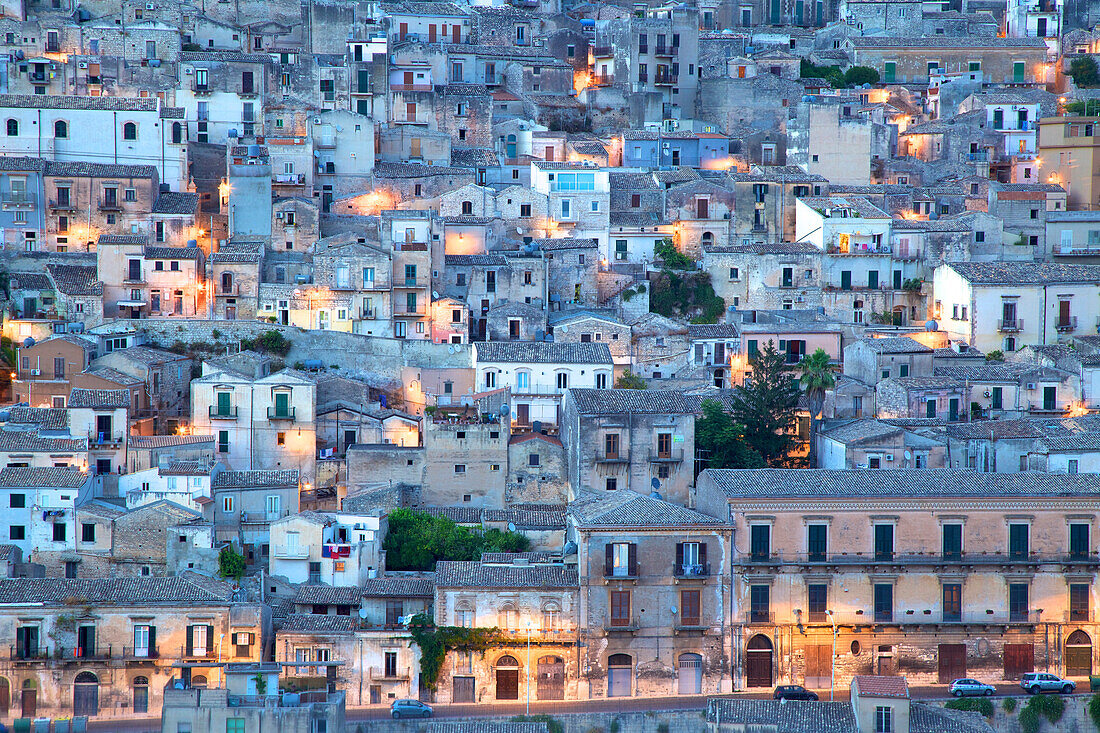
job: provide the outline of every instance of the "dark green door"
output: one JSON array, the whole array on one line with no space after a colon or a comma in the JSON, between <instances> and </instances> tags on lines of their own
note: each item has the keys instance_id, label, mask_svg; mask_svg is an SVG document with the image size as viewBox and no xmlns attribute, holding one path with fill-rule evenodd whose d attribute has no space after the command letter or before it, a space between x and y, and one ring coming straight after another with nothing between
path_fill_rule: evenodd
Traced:
<instances>
[{"instance_id":1,"label":"dark green door","mask_svg":"<svg viewBox=\"0 0 1100 733\"><path fill-rule=\"evenodd\" d=\"M841 276L841 290L851 290L851 271L842 271Z\"/></svg>"}]
</instances>

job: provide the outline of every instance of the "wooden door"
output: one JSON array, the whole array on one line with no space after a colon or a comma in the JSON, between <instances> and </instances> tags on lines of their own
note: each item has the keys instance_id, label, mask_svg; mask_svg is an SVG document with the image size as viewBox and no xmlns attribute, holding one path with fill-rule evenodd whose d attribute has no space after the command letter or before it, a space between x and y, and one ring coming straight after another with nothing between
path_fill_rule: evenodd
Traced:
<instances>
[{"instance_id":1,"label":"wooden door","mask_svg":"<svg viewBox=\"0 0 1100 733\"><path fill-rule=\"evenodd\" d=\"M938 680L940 684L949 684L956 679L965 678L967 674L966 663L966 644L938 644Z\"/></svg>"},{"instance_id":2,"label":"wooden door","mask_svg":"<svg viewBox=\"0 0 1100 733\"><path fill-rule=\"evenodd\" d=\"M399 40L405 40L408 33L408 25L405 21L399 24Z\"/></svg>"},{"instance_id":3,"label":"wooden door","mask_svg":"<svg viewBox=\"0 0 1100 733\"><path fill-rule=\"evenodd\" d=\"M468 676L455 676L452 681L452 702L457 703L468 703L475 702L475 678Z\"/></svg>"},{"instance_id":4,"label":"wooden door","mask_svg":"<svg viewBox=\"0 0 1100 733\"><path fill-rule=\"evenodd\" d=\"M1004 677L1008 680L1018 679L1021 675L1034 671L1034 652L1032 644L1006 644L1004 646Z\"/></svg>"},{"instance_id":5,"label":"wooden door","mask_svg":"<svg viewBox=\"0 0 1100 733\"><path fill-rule=\"evenodd\" d=\"M517 424L525 426L530 424L530 420L529 413L530 405L526 403L518 403L516 406L516 418Z\"/></svg>"},{"instance_id":6,"label":"wooden door","mask_svg":"<svg viewBox=\"0 0 1100 733\"><path fill-rule=\"evenodd\" d=\"M608 697L626 697L631 696L632 688L632 671L630 667L611 667L608 671Z\"/></svg>"},{"instance_id":7,"label":"wooden door","mask_svg":"<svg viewBox=\"0 0 1100 733\"><path fill-rule=\"evenodd\" d=\"M75 716L94 716L98 714L99 690L99 685L96 683L80 683L74 685L74 703L73 708Z\"/></svg>"},{"instance_id":8,"label":"wooden door","mask_svg":"<svg viewBox=\"0 0 1100 733\"><path fill-rule=\"evenodd\" d=\"M1070 634L1065 643L1065 667L1066 675L1070 677L1086 677L1092 674L1092 646L1091 639L1084 631L1078 630Z\"/></svg>"},{"instance_id":9,"label":"wooden door","mask_svg":"<svg viewBox=\"0 0 1100 733\"><path fill-rule=\"evenodd\" d=\"M23 688L21 698L21 716L27 718L32 718L36 716L37 708L37 690L34 688Z\"/></svg>"},{"instance_id":10,"label":"wooden door","mask_svg":"<svg viewBox=\"0 0 1100 733\"><path fill-rule=\"evenodd\" d=\"M501 700L517 700L519 697L519 669L496 669L496 699Z\"/></svg>"},{"instance_id":11,"label":"wooden door","mask_svg":"<svg viewBox=\"0 0 1100 733\"><path fill-rule=\"evenodd\" d=\"M746 687L771 687L773 680L773 663L771 650L749 650L746 654Z\"/></svg>"},{"instance_id":12,"label":"wooden door","mask_svg":"<svg viewBox=\"0 0 1100 733\"><path fill-rule=\"evenodd\" d=\"M437 26L434 24L429 24L429 42L434 44L437 40Z\"/></svg>"},{"instance_id":13,"label":"wooden door","mask_svg":"<svg viewBox=\"0 0 1100 733\"><path fill-rule=\"evenodd\" d=\"M830 686L832 667L832 644L817 644L805 646L805 655L806 667L804 685L808 688L824 688Z\"/></svg>"},{"instance_id":14,"label":"wooden door","mask_svg":"<svg viewBox=\"0 0 1100 733\"><path fill-rule=\"evenodd\" d=\"M539 658L537 668L537 700L564 700L564 662L562 658L553 656Z\"/></svg>"},{"instance_id":15,"label":"wooden door","mask_svg":"<svg viewBox=\"0 0 1100 733\"><path fill-rule=\"evenodd\" d=\"M456 24L452 26L452 43L461 43L461 30L460 25Z\"/></svg>"}]
</instances>

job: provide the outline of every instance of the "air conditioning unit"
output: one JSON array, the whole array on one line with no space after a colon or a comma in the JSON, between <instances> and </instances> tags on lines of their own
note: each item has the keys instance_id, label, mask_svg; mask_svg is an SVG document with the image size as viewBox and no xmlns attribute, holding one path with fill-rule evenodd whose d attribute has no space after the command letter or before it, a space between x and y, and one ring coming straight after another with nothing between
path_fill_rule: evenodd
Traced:
<instances>
[{"instance_id":1,"label":"air conditioning unit","mask_svg":"<svg viewBox=\"0 0 1100 733\"><path fill-rule=\"evenodd\" d=\"M185 71L185 75L192 75L193 73L193 69L191 68L186 68Z\"/></svg>"},{"instance_id":2,"label":"air conditioning unit","mask_svg":"<svg viewBox=\"0 0 1100 733\"><path fill-rule=\"evenodd\" d=\"M319 117L314 117L313 120L313 124L317 125L321 124L321 118Z\"/></svg>"},{"instance_id":3,"label":"air conditioning unit","mask_svg":"<svg viewBox=\"0 0 1100 733\"><path fill-rule=\"evenodd\" d=\"M283 220L284 218L284 212L280 211L276 213L276 219L279 220Z\"/></svg>"},{"instance_id":4,"label":"air conditioning unit","mask_svg":"<svg viewBox=\"0 0 1100 733\"><path fill-rule=\"evenodd\" d=\"M1026 385L1026 389L1029 390L1035 390L1037 386L1036 383L1027 383Z\"/></svg>"},{"instance_id":5,"label":"air conditioning unit","mask_svg":"<svg viewBox=\"0 0 1100 733\"><path fill-rule=\"evenodd\" d=\"M983 392L985 398L990 398L992 395L991 391L987 390Z\"/></svg>"},{"instance_id":6,"label":"air conditioning unit","mask_svg":"<svg viewBox=\"0 0 1100 733\"><path fill-rule=\"evenodd\" d=\"M80 63L79 61L78 67L81 69L87 69L88 67L88 62L81 61Z\"/></svg>"},{"instance_id":7,"label":"air conditioning unit","mask_svg":"<svg viewBox=\"0 0 1100 733\"><path fill-rule=\"evenodd\" d=\"M886 455L886 461L889 462L893 462L894 458L895 457L891 454L887 454L889 455Z\"/></svg>"},{"instance_id":8,"label":"air conditioning unit","mask_svg":"<svg viewBox=\"0 0 1100 733\"><path fill-rule=\"evenodd\" d=\"M145 8L147 10L155 10L156 8L155 4L151 3L146 3Z\"/></svg>"},{"instance_id":9,"label":"air conditioning unit","mask_svg":"<svg viewBox=\"0 0 1100 733\"><path fill-rule=\"evenodd\" d=\"M38 369L32 369L31 372L32 376L39 376L42 372Z\"/></svg>"}]
</instances>

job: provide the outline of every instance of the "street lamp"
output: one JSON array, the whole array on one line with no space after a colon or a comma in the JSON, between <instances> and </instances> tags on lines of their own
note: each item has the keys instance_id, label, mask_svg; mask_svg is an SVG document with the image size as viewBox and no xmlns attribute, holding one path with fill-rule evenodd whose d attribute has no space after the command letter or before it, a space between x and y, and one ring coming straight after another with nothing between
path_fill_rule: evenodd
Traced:
<instances>
[{"instance_id":1,"label":"street lamp","mask_svg":"<svg viewBox=\"0 0 1100 733\"><path fill-rule=\"evenodd\" d=\"M827 609L824 613L828 616L833 628L832 643L831 669L830 692L830 701L834 701L835 679L835 665L836 651L837 629L835 618L832 609Z\"/></svg>"}]
</instances>

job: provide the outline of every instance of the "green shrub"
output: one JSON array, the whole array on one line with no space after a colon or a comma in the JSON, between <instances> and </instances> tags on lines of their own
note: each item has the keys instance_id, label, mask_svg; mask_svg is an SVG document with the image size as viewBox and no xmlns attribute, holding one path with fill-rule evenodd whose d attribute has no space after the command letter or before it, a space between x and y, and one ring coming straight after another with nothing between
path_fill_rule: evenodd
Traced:
<instances>
[{"instance_id":1,"label":"green shrub","mask_svg":"<svg viewBox=\"0 0 1100 733\"><path fill-rule=\"evenodd\" d=\"M1095 59L1090 56L1080 56L1073 59L1071 63L1069 74L1073 79L1075 85L1079 87L1094 86L1100 84L1100 70Z\"/></svg>"},{"instance_id":2,"label":"green shrub","mask_svg":"<svg viewBox=\"0 0 1100 733\"><path fill-rule=\"evenodd\" d=\"M945 704L946 708L954 710L969 711L978 712L987 718L993 718L993 703L987 698L983 697L981 698L961 698L952 700Z\"/></svg>"},{"instance_id":3,"label":"green shrub","mask_svg":"<svg viewBox=\"0 0 1100 733\"><path fill-rule=\"evenodd\" d=\"M670 239L664 239L662 243L654 246L654 253L655 257L663 261L664 267L668 269L683 270L695 269L696 264L694 260L679 251Z\"/></svg>"},{"instance_id":4,"label":"green shrub","mask_svg":"<svg viewBox=\"0 0 1100 733\"><path fill-rule=\"evenodd\" d=\"M565 728L563 723L547 714L537 714L535 715L518 715L511 718L511 722L538 722L545 723L549 733L564 733Z\"/></svg>"},{"instance_id":5,"label":"green shrub","mask_svg":"<svg viewBox=\"0 0 1100 733\"><path fill-rule=\"evenodd\" d=\"M1100 694L1095 694L1091 696L1087 705L1087 712L1094 725L1100 730Z\"/></svg>"},{"instance_id":6,"label":"green shrub","mask_svg":"<svg viewBox=\"0 0 1100 733\"><path fill-rule=\"evenodd\" d=\"M1012 697L1008 697L1003 700L1002 707L1005 712L1009 714L1013 713L1016 709L1017 703L1016 699Z\"/></svg>"},{"instance_id":7,"label":"green shrub","mask_svg":"<svg viewBox=\"0 0 1100 733\"><path fill-rule=\"evenodd\" d=\"M219 552L218 561L218 573L223 577L238 580L244 575L246 567L245 559L232 545L228 545Z\"/></svg>"},{"instance_id":8,"label":"green shrub","mask_svg":"<svg viewBox=\"0 0 1100 733\"><path fill-rule=\"evenodd\" d=\"M865 66L852 66L844 74L844 81L846 86L852 87L861 86L864 84L877 84L880 79L879 73L873 68Z\"/></svg>"},{"instance_id":9,"label":"green shrub","mask_svg":"<svg viewBox=\"0 0 1100 733\"><path fill-rule=\"evenodd\" d=\"M1028 701L1027 708L1034 709L1037 714L1048 719L1052 724L1056 724L1060 721L1064 714L1066 705L1064 698L1056 695L1036 695Z\"/></svg>"},{"instance_id":10,"label":"green shrub","mask_svg":"<svg viewBox=\"0 0 1100 733\"><path fill-rule=\"evenodd\" d=\"M1036 710L1029 706L1024 706L1021 710L1018 719L1022 733L1038 733L1041 723L1040 718Z\"/></svg>"},{"instance_id":11,"label":"green shrub","mask_svg":"<svg viewBox=\"0 0 1100 733\"><path fill-rule=\"evenodd\" d=\"M482 530L458 526L449 518L407 509L400 509L390 513L387 535L384 543L388 568L395 570L434 570L436 562L443 560L467 561L480 559L482 552L521 552L529 550L530 540L522 534L496 529Z\"/></svg>"}]
</instances>

